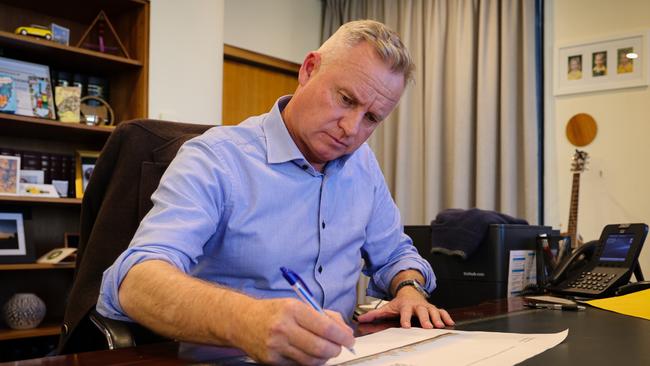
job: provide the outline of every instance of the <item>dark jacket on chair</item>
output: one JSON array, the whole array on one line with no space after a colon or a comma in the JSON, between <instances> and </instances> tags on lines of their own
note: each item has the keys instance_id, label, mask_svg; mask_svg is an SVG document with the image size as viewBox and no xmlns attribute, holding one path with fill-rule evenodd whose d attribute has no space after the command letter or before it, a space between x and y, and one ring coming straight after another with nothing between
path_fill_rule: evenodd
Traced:
<instances>
[{"instance_id":1,"label":"dark jacket on chair","mask_svg":"<svg viewBox=\"0 0 650 366\"><path fill-rule=\"evenodd\" d=\"M85 333L90 327L87 315L96 305L103 273L128 246L141 220L152 207L150 196L157 187L162 175L182 144L189 139L203 133L212 126L178 123L150 120L135 120L119 124L106 143L97 162L90 181L84 194L81 211L80 240L77 257L74 284L69 295L58 349L59 353L67 353L91 350L90 341Z\"/></svg>"}]
</instances>

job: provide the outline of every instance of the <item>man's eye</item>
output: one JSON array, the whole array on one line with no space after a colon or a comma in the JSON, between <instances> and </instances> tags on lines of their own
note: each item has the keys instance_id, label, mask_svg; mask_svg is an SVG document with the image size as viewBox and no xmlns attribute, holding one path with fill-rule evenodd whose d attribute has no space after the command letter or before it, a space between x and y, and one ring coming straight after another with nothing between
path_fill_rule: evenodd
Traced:
<instances>
[{"instance_id":1,"label":"man's eye","mask_svg":"<svg viewBox=\"0 0 650 366\"><path fill-rule=\"evenodd\" d=\"M343 94L341 94L341 99L344 104L349 106L354 104L352 99L347 96Z\"/></svg>"},{"instance_id":2,"label":"man's eye","mask_svg":"<svg viewBox=\"0 0 650 366\"><path fill-rule=\"evenodd\" d=\"M373 114L369 113L366 114L366 119L373 123L377 123L379 121L377 117Z\"/></svg>"}]
</instances>

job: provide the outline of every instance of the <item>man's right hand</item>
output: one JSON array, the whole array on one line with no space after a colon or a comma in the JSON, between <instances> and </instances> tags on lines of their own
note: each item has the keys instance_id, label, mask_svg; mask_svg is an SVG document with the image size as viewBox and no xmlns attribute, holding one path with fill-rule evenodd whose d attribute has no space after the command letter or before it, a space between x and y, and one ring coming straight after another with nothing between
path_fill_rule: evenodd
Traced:
<instances>
[{"instance_id":1,"label":"man's right hand","mask_svg":"<svg viewBox=\"0 0 650 366\"><path fill-rule=\"evenodd\" d=\"M341 351L341 346L352 347L354 343L353 330L345 324L339 313L326 310L327 316L323 315L297 299L272 299L270 300L255 300L250 308L244 310L245 314L242 319L244 328L233 335L236 344L257 361L272 364L289 364L318 365L323 364L329 359L338 355Z\"/></svg>"},{"instance_id":2,"label":"man's right hand","mask_svg":"<svg viewBox=\"0 0 650 366\"><path fill-rule=\"evenodd\" d=\"M158 260L149 260L132 267L121 284L119 292L119 302L128 316L158 333L169 338L190 342L238 347L246 352L253 358L264 363L281 364L293 363L308 364L321 364L340 353L342 345L351 347L354 343L352 331L341 318L340 314L326 310L328 316L319 313L307 305L294 298L262 300L188 276L169 263Z\"/></svg>"}]
</instances>

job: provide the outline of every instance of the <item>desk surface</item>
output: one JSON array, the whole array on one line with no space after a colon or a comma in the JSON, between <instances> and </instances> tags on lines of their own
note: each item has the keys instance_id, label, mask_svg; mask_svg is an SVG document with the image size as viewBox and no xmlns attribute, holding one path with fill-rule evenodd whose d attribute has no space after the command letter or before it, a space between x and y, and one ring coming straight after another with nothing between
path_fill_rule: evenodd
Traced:
<instances>
[{"instance_id":1,"label":"desk surface","mask_svg":"<svg viewBox=\"0 0 650 366\"><path fill-rule=\"evenodd\" d=\"M515 298L506 300L495 301L468 308L449 310L457 324L455 329L460 330L536 333L556 332L569 328L569 335L563 343L522 363L524 365L576 365L580 364L597 365L650 365L650 321L626 316L594 308L578 312L525 308L522 299ZM18 366L34 365L107 364L137 363L139 365L181 365L196 362L208 363L216 365L233 365L242 364L240 361L241 351L217 347L195 346L170 342L111 351L101 351L21 361L11 364ZM394 323L361 324L357 330L358 335L369 334L398 324Z\"/></svg>"}]
</instances>

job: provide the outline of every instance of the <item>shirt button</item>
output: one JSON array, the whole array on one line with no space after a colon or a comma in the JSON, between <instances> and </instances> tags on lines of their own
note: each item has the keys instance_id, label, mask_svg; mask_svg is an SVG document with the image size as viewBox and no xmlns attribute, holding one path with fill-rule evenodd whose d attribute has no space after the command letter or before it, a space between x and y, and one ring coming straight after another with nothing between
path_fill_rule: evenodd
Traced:
<instances>
[{"instance_id":1,"label":"shirt button","mask_svg":"<svg viewBox=\"0 0 650 366\"><path fill-rule=\"evenodd\" d=\"M326 225L324 221L322 223L322 228L325 229Z\"/></svg>"},{"instance_id":2,"label":"shirt button","mask_svg":"<svg viewBox=\"0 0 650 366\"><path fill-rule=\"evenodd\" d=\"M308 165L305 164L300 167L304 170L307 170L308 169Z\"/></svg>"},{"instance_id":3,"label":"shirt button","mask_svg":"<svg viewBox=\"0 0 650 366\"><path fill-rule=\"evenodd\" d=\"M319 266L318 271L320 273L322 273L323 269L323 267L321 266Z\"/></svg>"}]
</instances>

